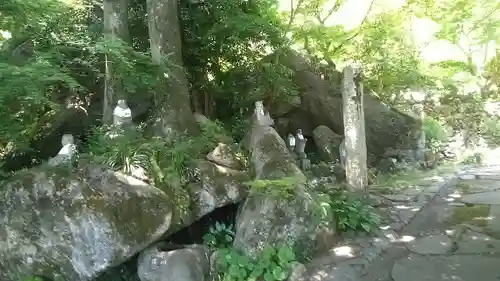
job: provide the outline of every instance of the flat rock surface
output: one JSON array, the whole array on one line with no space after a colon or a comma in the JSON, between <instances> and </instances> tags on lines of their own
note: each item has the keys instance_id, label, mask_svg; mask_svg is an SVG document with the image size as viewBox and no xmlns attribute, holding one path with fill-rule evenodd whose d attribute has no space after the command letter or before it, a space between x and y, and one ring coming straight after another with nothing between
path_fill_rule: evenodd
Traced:
<instances>
[{"instance_id":1,"label":"flat rock surface","mask_svg":"<svg viewBox=\"0 0 500 281\"><path fill-rule=\"evenodd\" d=\"M423 256L415 254L411 254L398 260L394 265L392 269L391 275L394 281L473 281L496 281L500 280L500 272L499 268L500 262L500 257L482 256L467 255L459 256Z\"/></svg>"},{"instance_id":2,"label":"flat rock surface","mask_svg":"<svg viewBox=\"0 0 500 281\"><path fill-rule=\"evenodd\" d=\"M448 253L451 249L452 245L452 240L448 236L444 235L434 235L416 239L408 243L407 248L411 251L420 254L444 254Z\"/></svg>"},{"instance_id":3,"label":"flat rock surface","mask_svg":"<svg viewBox=\"0 0 500 281\"><path fill-rule=\"evenodd\" d=\"M493 192L488 192L478 193L467 195L462 198L461 199L462 202L468 204L481 204L496 205L500 205L500 191L491 191Z\"/></svg>"},{"instance_id":4,"label":"flat rock surface","mask_svg":"<svg viewBox=\"0 0 500 281\"><path fill-rule=\"evenodd\" d=\"M461 235L460 239L457 244L458 248L455 252L457 254L474 254L491 253L495 254L500 253L500 240L495 239L487 235L473 231L468 230Z\"/></svg>"},{"instance_id":5,"label":"flat rock surface","mask_svg":"<svg viewBox=\"0 0 500 281\"><path fill-rule=\"evenodd\" d=\"M403 194L395 194L391 195L382 195L386 198L392 201L397 202L406 202L413 201L415 200L415 196Z\"/></svg>"}]
</instances>

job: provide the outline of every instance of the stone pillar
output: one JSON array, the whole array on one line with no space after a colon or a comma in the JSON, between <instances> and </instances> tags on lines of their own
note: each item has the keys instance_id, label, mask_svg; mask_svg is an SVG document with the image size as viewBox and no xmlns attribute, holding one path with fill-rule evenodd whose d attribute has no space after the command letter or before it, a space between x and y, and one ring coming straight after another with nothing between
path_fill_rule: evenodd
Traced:
<instances>
[{"instance_id":1,"label":"stone pillar","mask_svg":"<svg viewBox=\"0 0 500 281\"><path fill-rule=\"evenodd\" d=\"M421 125L419 129L419 137L417 141L417 146L415 152L415 157L417 161L421 163L423 161L425 161L426 138L423 128L424 124L423 124L425 116L424 108L424 104L415 104L413 108L413 112L416 116L416 117L420 119Z\"/></svg>"},{"instance_id":2,"label":"stone pillar","mask_svg":"<svg viewBox=\"0 0 500 281\"><path fill-rule=\"evenodd\" d=\"M364 116L363 101L363 86L361 82L362 75L361 70L352 66L346 66L343 71L342 90L345 145L346 161L345 166L346 176L346 180L348 184L357 190L364 189L368 184L367 159L367 153Z\"/></svg>"}]
</instances>

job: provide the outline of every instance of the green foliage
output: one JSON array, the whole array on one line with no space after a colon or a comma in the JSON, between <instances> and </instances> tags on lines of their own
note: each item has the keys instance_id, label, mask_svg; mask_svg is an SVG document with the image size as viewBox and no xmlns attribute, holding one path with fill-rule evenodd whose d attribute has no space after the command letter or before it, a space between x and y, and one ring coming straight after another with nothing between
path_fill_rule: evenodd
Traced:
<instances>
[{"instance_id":1,"label":"green foliage","mask_svg":"<svg viewBox=\"0 0 500 281\"><path fill-rule=\"evenodd\" d=\"M256 259L253 260L233 249L223 249L219 251L219 276L221 281L255 281L259 280L266 281L282 281L289 277L292 264L296 259L294 252L290 247L282 245L276 248L269 246L265 246Z\"/></svg>"},{"instance_id":2,"label":"green foliage","mask_svg":"<svg viewBox=\"0 0 500 281\"><path fill-rule=\"evenodd\" d=\"M470 155L464 159L461 163L463 164L470 165L478 165L482 164L482 160L483 156L481 153L477 152L476 152L471 155Z\"/></svg>"},{"instance_id":3,"label":"green foliage","mask_svg":"<svg viewBox=\"0 0 500 281\"><path fill-rule=\"evenodd\" d=\"M446 140L447 136L447 134L445 130L440 123L436 120L430 117L425 117L423 121L423 130L425 134L427 145L431 148L435 148L442 142Z\"/></svg>"},{"instance_id":4,"label":"green foliage","mask_svg":"<svg viewBox=\"0 0 500 281\"><path fill-rule=\"evenodd\" d=\"M19 280L20 281L43 281L43 279L39 277L33 276L31 277L26 277Z\"/></svg>"},{"instance_id":5,"label":"green foliage","mask_svg":"<svg viewBox=\"0 0 500 281\"><path fill-rule=\"evenodd\" d=\"M97 42L92 50L95 56L103 57L105 54L112 63L113 69L113 82L118 83L123 86L124 90L131 94L152 91L156 85L157 80L158 66L152 63L151 56L147 53L140 52L135 50L125 42L116 39L112 40L103 39ZM100 74L103 78L104 74Z\"/></svg>"},{"instance_id":6,"label":"green foliage","mask_svg":"<svg viewBox=\"0 0 500 281\"><path fill-rule=\"evenodd\" d=\"M500 144L500 119L497 117L490 117L485 120L485 124L483 134L483 136L489 145L494 146L499 146Z\"/></svg>"},{"instance_id":7,"label":"green foliage","mask_svg":"<svg viewBox=\"0 0 500 281\"><path fill-rule=\"evenodd\" d=\"M217 222L210 227L208 232L203 237L204 244L208 246L213 249L219 248L227 248L231 247L233 242L235 233L234 230L234 225L227 225L223 223Z\"/></svg>"},{"instance_id":8,"label":"green foliage","mask_svg":"<svg viewBox=\"0 0 500 281\"><path fill-rule=\"evenodd\" d=\"M317 219L320 223L323 222L335 221L336 223L337 231L346 232L346 231L365 232L370 233L376 230L381 222L380 216L377 215L372 207L363 203L359 198L356 198L341 189L339 190L325 187L320 189L320 191L314 198L316 203L315 212Z\"/></svg>"},{"instance_id":9,"label":"green foliage","mask_svg":"<svg viewBox=\"0 0 500 281\"><path fill-rule=\"evenodd\" d=\"M299 178L291 177L287 177L277 180L257 180L247 183L251 190L257 192L271 196L279 198L283 198L288 200L294 198L295 188L303 182L303 180Z\"/></svg>"}]
</instances>

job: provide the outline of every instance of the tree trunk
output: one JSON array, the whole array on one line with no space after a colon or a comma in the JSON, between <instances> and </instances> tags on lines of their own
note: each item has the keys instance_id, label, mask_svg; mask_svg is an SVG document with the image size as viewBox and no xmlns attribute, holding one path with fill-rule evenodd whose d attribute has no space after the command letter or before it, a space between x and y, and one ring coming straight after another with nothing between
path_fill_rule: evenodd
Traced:
<instances>
[{"instance_id":1,"label":"tree trunk","mask_svg":"<svg viewBox=\"0 0 500 281\"><path fill-rule=\"evenodd\" d=\"M197 131L197 125L191 110L187 76L184 70L182 58L182 46L178 14L177 0L147 0L149 31L152 58L154 62L161 66L163 72L160 77L161 80L155 98L155 112L158 118L157 123L159 134L168 137L172 133L182 133L184 132L193 133Z\"/></svg>"},{"instance_id":2,"label":"tree trunk","mask_svg":"<svg viewBox=\"0 0 500 281\"><path fill-rule=\"evenodd\" d=\"M129 36L128 25L128 8L129 0L103 0L104 20L104 34L106 42L115 42L118 40L127 41ZM102 124L112 124L113 114L113 109L115 104L118 99L125 98L125 94L123 85L117 77L113 70L113 65L112 58L106 54L105 59L105 86L103 104L103 115Z\"/></svg>"}]
</instances>

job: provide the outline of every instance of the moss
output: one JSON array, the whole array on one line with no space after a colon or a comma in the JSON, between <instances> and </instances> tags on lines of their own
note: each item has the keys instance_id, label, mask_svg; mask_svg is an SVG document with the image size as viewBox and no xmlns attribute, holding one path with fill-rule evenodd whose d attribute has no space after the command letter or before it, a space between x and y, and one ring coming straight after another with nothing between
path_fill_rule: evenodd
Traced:
<instances>
[{"instance_id":1,"label":"moss","mask_svg":"<svg viewBox=\"0 0 500 281\"><path fill-rule=\"evenodd\" d=\"M447 220L447 223L454 225L465 223L481 227L485 227L487 224L487 219L489 215L489 205L476 205L472 206L464 206L456 207L453 211L453 213L449 220Z\"/></svg>"},{"instance_id":2,"label":"moss","mask_svg":"<svg viewBox=\"0 0 500 281\"><path fill-rule=\"evenodd\" d=\"M469 182L465 181L458 181L456 184L456 189L461 192L466 194L471 192L472 184Z\"/></svg>"}]
</instances>

